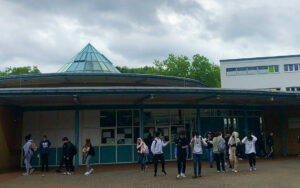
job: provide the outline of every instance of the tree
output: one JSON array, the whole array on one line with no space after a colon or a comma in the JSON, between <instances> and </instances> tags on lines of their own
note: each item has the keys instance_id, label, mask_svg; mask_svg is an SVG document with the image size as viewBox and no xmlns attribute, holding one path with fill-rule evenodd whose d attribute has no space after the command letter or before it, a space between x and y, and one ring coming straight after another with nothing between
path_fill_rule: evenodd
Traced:
<instances>
[{"instance_id":1,"label":"tree","mask_svg":"<svg viewBox=\"0 0 300 188\"><path fill-rule=\"evenodd\" d=\"M215 64L210 62L208 58L197 54L193 56L192 61L190 61L188 57L184 56L175 56L174 54L170 54L166 60L160 61L154 59L153 66L147 66L138 68L118 67L117 68L120 72L125 73L149 74L160 75L164 75L182 77L194 79L199 81L211 87L221 87L220 76L220 67Z\"/></svg>"},{"instance_id":2,"label":"tree","mask_svg":"<svg viewBox=\"0 0 300 188\"><path fill-rule=\"evenodd\" d=\"M23 67L9 67L4 70L6 71L0 71L0 76L8 76L12 75L29 74L37 74L41 73L37 66L32 66L34 67L29 66L25 66Z\"/></svg>"}]
</instances>

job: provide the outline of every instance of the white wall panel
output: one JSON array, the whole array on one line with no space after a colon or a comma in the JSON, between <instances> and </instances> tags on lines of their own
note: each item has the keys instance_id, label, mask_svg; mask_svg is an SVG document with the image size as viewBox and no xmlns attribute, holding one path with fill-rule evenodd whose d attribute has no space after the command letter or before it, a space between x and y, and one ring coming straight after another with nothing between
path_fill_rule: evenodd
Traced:
<instances>
[{"instance_id":1,"label":"white wall panel","mask_svg":"<svg viewBox=\"0 0 300 188\"><path fill-rule=\"evenodd\" d=\"M82 132L81 146L83 147L85 143L85 140L86 138L90 138L93 146L99 146L100 142L100 128L98 129L83 129Z\"/></svg>"},{"instance_id":2,"label":"white wall panel","mask_svg":"<svg viewBox=\"0 0 300 188\"><path fill-rule=\"evenodd\" d=\"M59 111L58 116L58 127L56 128L67 128L74 129L75 127L75 111Z\"/></svg>"},{"instance_id":3,"label":"white wall panel","mask_svg":"<svg viewBox=\"0 0 300 188\"><path fill-rule=\"evenodd\" d=\"M53 129L57 128L58 116L58 111L41 111L39 117L39 124L40 128L45 129Z\"/></svg>"},{"instance_id":4,"label":"white wall panel","mask_svg":"<svg viewBox=\"0 0 300 188\"><path fill-rule=\"evenodd\" d=\"M98 128L100 125L100 114L99 110L83 110L82 113L82 119L83 127L88 128Z\"/></svg>"}]
</instances>

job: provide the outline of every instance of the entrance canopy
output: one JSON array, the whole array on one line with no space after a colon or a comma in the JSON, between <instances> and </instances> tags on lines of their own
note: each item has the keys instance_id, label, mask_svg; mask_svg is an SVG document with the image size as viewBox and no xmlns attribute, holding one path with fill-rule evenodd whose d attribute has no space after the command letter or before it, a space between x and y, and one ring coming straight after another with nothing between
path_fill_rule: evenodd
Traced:
<instances>
[{"instance_id":1,"label":"entrance canopy","mask_svg":"<svg viewBox=\"0 0 300 188\"><path fill-rule=\"evenodd\" d=\"M39 106L65 106L69 107L76 106L119 105L194 105L210 105L253 106L291 106L300 105L300 94L295 93L262 91L244 90L237 90L204 88L184 87L62 87L58 88L9 88L0 90L0 103L3 105L10 105L22 107Z\"/></svg>"}]
</instances>

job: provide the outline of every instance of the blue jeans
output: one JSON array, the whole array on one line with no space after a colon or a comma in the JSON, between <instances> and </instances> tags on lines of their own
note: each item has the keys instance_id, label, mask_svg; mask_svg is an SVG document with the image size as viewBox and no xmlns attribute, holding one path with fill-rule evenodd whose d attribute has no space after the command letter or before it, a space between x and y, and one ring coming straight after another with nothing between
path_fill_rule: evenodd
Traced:
<instances>
[{"instance_id":1,"label":"blue jeans","mask_svg":"<svg viewBox=\"0 0 300 188\"><path fill-rule=\"evenodd\" d=\"M212 169L214 160L213 155L213 148L209 148L211 149L207 149L208 154L208 158L210 165L210 166Z\"/></svg>"},{"instance_id":2,"label":"blue jeans","mask_svg":"<svg viewBox=\"0 0 300 188\"><path fill-rule=\"evenodd\" d=\"M144 153L140 154L142 153L138 153L138 162L141 166L141 170L144 170Z\"/></svg>"},{"instance_id":3,"label":"blue jeans","mask_svg":"<svg viewBox=\"0 0 300 188\"><path fill-rule=\"evenodd\" d=\"M200 175L201 175L202 161L202 154L193 154L193 160L194 174L195 176ZM197 171L197 162L198 164L198 174Z\"/></svg>"}]
</instances>

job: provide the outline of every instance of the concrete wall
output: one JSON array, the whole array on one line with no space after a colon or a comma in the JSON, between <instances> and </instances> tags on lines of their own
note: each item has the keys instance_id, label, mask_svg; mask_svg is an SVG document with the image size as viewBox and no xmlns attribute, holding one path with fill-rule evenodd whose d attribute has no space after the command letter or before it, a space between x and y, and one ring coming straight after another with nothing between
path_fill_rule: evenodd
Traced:
<instances>
[{"instance_id":1,"label":"concrete wall","mask_svg":"<svg viewBox=\"0 0 300 188\"><path fill-rule=\"evenodd\" d=\"M252 89L281 88L284 92L286 87L300 87L300 84L298 80L300 80L300 71L294 72L284 72L284 64L299 64L300 58L298 57L292 57L290 58L279 58L259 60L253 59L255 60L232 61L220 62L221 80L221 87L224 88ZM226 74L226 68L250 67L257 66L268 66L271 65L279 65L279 73L267 73L263 74L243 75L235 75L231 76Z\"/></svg>"},{"instance_id":2,"label":"concrete wall","mask_svg":"<svg viewBox=\"0 0 300 188\"><path fill-rule=\"evenodd\" d=\"M20 147L21 143L22 135L21 129L22 131L22 112L16 109L11 108L2 106L0 108L0 172L9 170L10 169L15 169L20 167L20 163L21 151Z\"/></svg>"}]
</instances>

